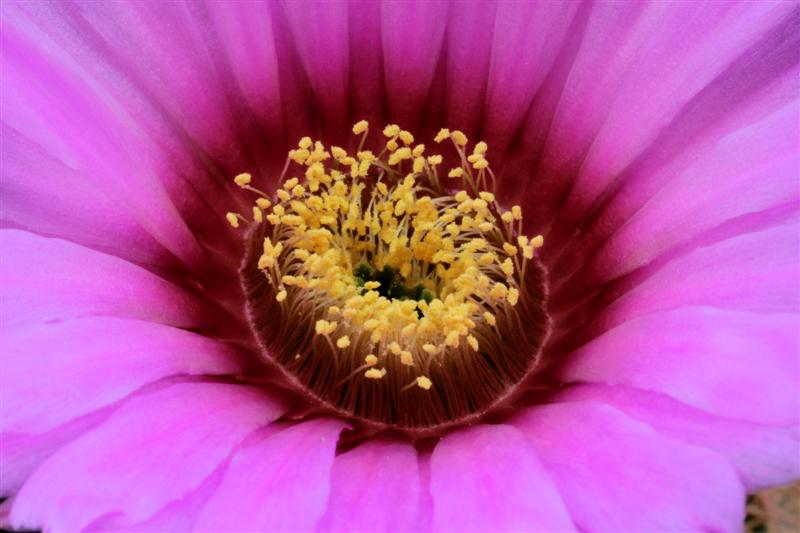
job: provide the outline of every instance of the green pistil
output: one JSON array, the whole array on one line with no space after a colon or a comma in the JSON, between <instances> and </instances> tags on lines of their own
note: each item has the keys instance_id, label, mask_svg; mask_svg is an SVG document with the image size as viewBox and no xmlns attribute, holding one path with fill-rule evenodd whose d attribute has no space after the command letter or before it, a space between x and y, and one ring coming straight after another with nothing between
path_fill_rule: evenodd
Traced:
<instances>
[{"instance_id":1,"label":"green pistil","mask_svg":"<svg viewBox=\"0 0 800 533\"><path fill-rule=\"evenodd\" d=\"M380 271L373 269L369 264L362 262L354 268L353 273L356 286L361 287L367 282L372 281L378 281L380 285L377 290L380 295L387 298L401 300L411 299L417 301L425 301L429 303L435 298L435 294L430 290L419 283L412 287L407 287L401 275L392 267L386 266Z\"/></svg>"}]
</instances>

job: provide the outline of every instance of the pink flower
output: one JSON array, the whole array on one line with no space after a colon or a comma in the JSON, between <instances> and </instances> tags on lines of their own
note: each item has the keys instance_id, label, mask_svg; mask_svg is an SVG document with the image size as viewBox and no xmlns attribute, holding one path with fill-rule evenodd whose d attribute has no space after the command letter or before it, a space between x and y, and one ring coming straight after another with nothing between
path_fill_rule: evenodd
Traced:
<instances>
[{"instance_id":1,"label":"pink flower","mask_svg":"<svg viewBox=\"0 0 800 533\"><path fill-rule=\"evenodd\" d=\"M0 374L0 493L8 527L53 530L317 530L570 531L737 530L742 524L745 493L800 478L798 414L798 71L800 40L797 5L789 2L697 3L220 2L8 3L2 3L2 370ZM288 150L306 135L346 147L353 122L399 123L428 146L441 125L487 141L501 206L522 205L525 233L545 236L538 255L546 270L550 334L512 398L483 410L466 425L436 427L428 432L369 431L364 417L337 416L308 400L287 374L261 361L259 343L249 329L238 271L243 253L242 233L225 225L226 211L250 212L250 199L230 181L238 172L252 172L255 186L274 192ZM534 325L525 312L515 332L524 337Z\"/></svg>"}]
</instances>

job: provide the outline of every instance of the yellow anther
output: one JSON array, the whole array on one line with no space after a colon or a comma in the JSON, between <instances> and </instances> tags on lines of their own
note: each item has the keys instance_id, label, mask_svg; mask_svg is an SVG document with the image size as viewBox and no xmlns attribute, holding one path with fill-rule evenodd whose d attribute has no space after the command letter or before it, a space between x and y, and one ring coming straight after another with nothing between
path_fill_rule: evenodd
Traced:
<instances>
[{"instance_id":1,"label":"yellow anther","mask_svg":"<svg viewBox=\"0 0 800 533\"><path fill-rule=\"evenodd\" d=\"M480 191L479 194L480 198L487 202L487 203L491 203L495 201L495 196L493 193L485 191Z\"/></svg>"},{"instance_id":2,"label":"yellow anther","mask_svg":"<svg viewBox=\"0 0 800 533\"><path fill-rule=\"evenodd\" d=\"M369 290L373 290L379 288L381 284L377 281L371 281L364 283L364 287Z\"/></svg>"},{"instance_id":3,"label":"yellow anther","mask_svg":"<svg viewBox=\"0 0 800 533\"><path fill-rule=\"evenodd\" d=\"M365 372L364 377L371 379L380 379L385 376L387 372L385 368L378 369L374 368L370 368Z\"/></svg>"},{"instance_id":4,"label":"yellow anther","mask_svg":"<svg viewBox=\"0 0 800 533\"><path fill-rule=\"evenodd\" d=\"M261 209L264 210L268 209L271 205L272 205L270 200L265 198L258 198L256 201L257 206Z\"/></svg>"},{"instance_id":5,"label":"yellow anther","mask_svg":"<svg viewBox=\"0 0 800 533\"><path fill-rule=\"evenodd\" d=\"M349 336L345 335L337 339L336 344L338 348L342 349L346 348L350 345L350 341Z\"/></svg>"},{"instance_id":6,"label":"yellow anther","mask_svg":"<svg viewBox=\"0 0 800 533\"><path fill-rule=\"evenodd\" d=\"M414 361L412 353L409 351L405 350L401 352L400 356L400 360L402 364L408 366L412 366L414 365Z\"/></svg>"},{"instance_id":7,"label":"yellow anther","mask_svg":"<svg viewBox=\"0 0 800 533\"><path fill-rule=\"evenodd\" d=\"M478 351L479 347L479 344L477 339L472 335L468 335L467 338L468 343L470 346L474 351Z\"/></svg>"},{"instance_id":8,"label":"yellow anther","mask_svg":"<svg viewBox=\"0 0 800 533\"><path fill-rule=\"evenodd\" d=\"M544 245L544 240L543 236L539 235L535 236L530 242L531 245L535 248L540 248Z\"/></svg>"},{"instance_id":9,"label":"yellow anther","mask_svg":"<svg viewBox=\"0 0 800 533\"><path fill-rule=\"evenodd\" d=\"M510 224L513 220L513 215L510 211L506 211L502 213L501 218L505 223Z\"/></svg>"},{"instance_id":10,"label":"yellow anther","mask_svg":"<svg viewBox=\"0 0 800 533\"><path fill-rule=\"evenodd\" d=\"M309 150L303 149L297 149L295 150L290 150L288 154L290 159L295 162L299 164L304 165L310 154Z\"/></svg>"},{"instance_id":11,"label":"yellow anther","mask_svg":"<svg viewBox=\"0 0 800 533\"><path fill-rule=\"evenodd\" d=\"M365 357L365 363L370 366L374 366L378 362L378 358L373 354L370 354Z\"/></svg>"},{"instance_id":12,"label":"yellow anther","mask_svg":"<svg viewBox=\"0 0 800 533\"><path fill-rule=\"evenodd\" d=\"M502 283L496 283L492 288L490 292L490 296L497 299L501 299L505 298L508 293L508 288Z\"/></svg>"},{"instance_id":13,"label":"yellow anther","mask_svg":"<svg viewBox=\"0 0 800 533\"><path fill-rule=\"evenodd\" d=\"M234 177L235 184L241 187L244 187L250 184L252 180L252 175L248 173L241 173Z\"/></svg>"},{"instance_id":14,"label":"yellow anther","mask_svg":"<svg viewBox=\"0 0 800 533\"><path fill-rule=\"evenodd\" d=\"M388 163L391 166L396 165L402 161L411 158L412 156L410 148L406 147L402 147L397 149L389 158Z\"/></svg>"},{"instance_id":15,"label":"yellow anther","mask_svg":"<svg viewBox=\"0 0 800 533\"><path fill-rule=\"evenodd\" d=\"M488 160L484 159L481 159L473 163L473 168L480 170L488 168L489 164Z\"/></svg>"},{"instance_id":16,"label":"yellow anther","mask_svg":"<svg viewBox=\"0 0 800 533\"><path fill-rule=\"evenodd\" d=\"M341 159L347 157L347 152L343 149L340 147L336 146L332 146L331 149L331 153L336 160Z\"/></svg>"},{"instance_id":17,"label":"yellow anther","mask_svg":"<svg viewBox=\"0 0 800 533\"><path fill-rule=\"evenodd\" d=\"M480 264L486 266L490 265L496 261L497 259L496 255L490 252L486 252L479 257L478 262Z\"/></svg>"},{"instance_id":18,"label":"yellow anther","mask_svg":"<svg viewBox=\"0 0 800 533\"><path fill-rule=\"evenodd\" d=\"M412 155L415 157L419 157L423 156L425 149L426 148L424 144L419 144L414 147L412 151Z\"/></svg>"},{"instance_id":19,"label":"yellow anther","mask_svg":"<svg viewBox=\"0 0 800 533\"><path fill-rule=\"evenodd\" d=\"M433 155L427 157L427 161L429 165L434 166L438 165L442 163L443 159L441 155Z\"/></svg>"},{"instance_id":20,"label":"yellow anther","mask_svg":"<svg viewBox=\"0 0 800 533\"><path fill-rule=\"evenodd\" d=\"M482 315L487 324L491 326L497 325L496 324L496 317L491 313L487 311Z\"/></svg>"},{"instance_id":21,"label":"yellow anther","mask_svg":"<svg viewBox=\"0 0 800 533\"><path fill-rule=\"evenodd\" d=\"M503 243L503 250L510 256L515 256L518 252L518 248L515 246L511 244L506 242L507 243Z\"/></svg>"},{"instance_id":22,"label":"yellow anther","mask_svg":"<svg viewBox=\"0 0 800 533\"><path fill-rule=\"evenodd\" d=\"M425 158L423 157L416 157L413 162L413 172L417 173L421 173L424 169L425 165Z\"/></svg>"},{"instance_id":23,"label":"yellow anther","mask_svg":"<svg viewBox=\"0 0 800 533\"><path fill-rule=\"evenodd\" d=\"M299 142L298 143L299 148L308 150L312 145L313 143L311 138L306 136L306 137L301 138Z\"/></svg>"},{"instance_id":24,"label":"yellow anther","mask_svg":"<svg viewBox=\"0 0 800 533\"><path fill-rule=\"evenodd\" d=\"M521 220L522 218L522 211L520 206L518 205L514 205L511 210L514 220Z\"/></svg>"},{"instance_id":25,"label":"yellow anther","mask_svg":"<svg viewBox=\"0 0 800 533\"><path fill-rule=\"evenodd\" d=\"M420 376L416 378L416 382L417 386L425 390L429 390L432 386L432 382L428 377L424 376Z\"/></svg>"},{"instance_id":26,"label":"yellow anther","mask_svg":"<svg viewBox=\"0 0 800 533\"><path fill-rule=\"evenodd\" d=\"M487 151L488 147L487 143L480 141L475 146L473 152L476 154L485 155L486 151Z\"/></svg>"},{"instance_id":27,"label":"yellow anther","mask_svg":"<svg viewBox=\"0 0 800 533\"><path fill-rule=\"evenodd\" d=\"M297 185L292 188L291 192L293 196L298 198L304 195L305 191L305 188L301 185Z\"/></svg>"},{"instance_id":28,"label":"yellow anther","mask_svg":"<svg viewBox=\"0 0 800 533\"><path fill-rule=\"evenodd\" d=\"M442 128L437 134L434 138L435 142L439 143L449 138L451 134L449 129L445 128Z\"/></svg>"},{"instance_id":29,"label":"yellow anther","mask_svg":"<svg viewBox=\"0 0 800 533\"><path fill-rule=\"evenodd\" d=\"M402 353L402 349L398 342L392 342L389 346L390 351L395 355L399 355Z\"/></svg>"},{"instance_id":30,"label":"yellow anther","mask_svg":"<svg viewBox=\"0 0 800 533\"><path fill-rule=\"evenodd\" d=\"M398 149L399 145L396 140L392 139L390 139L386 144L387 149L391 152L392 152Z\"/></svg>"},{"instance_id":31,"label":"yellow anther","mask_svg":"<svg viewBox=\"0 0 800 533\"><path fill-rule=\"evenodd\" d=\"M257 206L253 206L252 210L254 222L261 223L263 220L263 213L261 209Z\"/></svg>"},{"instance_id":32,"label":"yellow anther","mask_svg":"<svg viewBox=\"0 0 800 533\"><path fill-rule=\"evenodd\" d=\"M468 140L465 134L459 130L454 130L450 135L455 143L460 146L464 146L467 144Z\"/></svg>"},{"instance_id":33,"label":"yellow anther","mask_svg":"<svg viewBox=\"0 0 800 533\"><path fill-rule=\"evenodd\" d=\"M289 201L291 197L290 193L283 189L278 189L276 193L279 199L284 202Z\"/></svg>"},{"instance_id":34,"label":"yellow anther","mask_svg":"<svg viewBox=\"0 0 800 533\"><path fill-rule=\"evenodd\" d=\"M284 288L277 293L275 298L278 302L282 302L286 300L287 296L287 292Z\"/></svg>"},{"instance_id":35,"label":"yellow anther","mask_svg":"<svg viewBox=\"0 0 800 533\"><path fill-rule=\"evenodd\" d=\"M315 322L315 333L322 335L328 335L332 333L337 327L337 323L333 321L329 321L322 319Z\"/></svg>"},{"instance_id":36,"label":"yellow anther","mask_svg":"<svg viewBox=\"0 0 800 533\"><path fill-rule=\"evenodd\" d=\"M450 347L454 348L458 346L459 342L459 335L457 331L452 331L447 334L445 340L445 344Z\"/></svg>"},{"instance_id":37,"label":"yellow anther","mask_svg":"<svg viewBox=\"0 0 800 533\"><path fill-rule=\"evenodd\" d=\"M466 191L462 190L462 191L457 192L454 198L457 202L464 202L470 199L469 195Z\"/></svg>"},{"instance_id":38,"label":"yellow anther","mask_svg":"<svg viewBox=\"0 0 800 533\"><path fill-rule=\"evenodd\" d=\"M401 130L399 126L395 124L390 124L385 127L383 131L384 136L389 137L387 138L395 137L399 135Z\"/></svg>"},{"instance_id":39,"label":"yellow anther","mask_svg":"<svg viewBox=\"0 0 800 533\"><path fill-rule=\"evenodd\" d=\"M513 287L508 290L507 299L507 301L513 306L514 306L518 303L519 297L519 290Z\"/></svg>"},{"instance_id":40,"label":"yellow anther","mask_svg":"<svg viewBox=\"0 0 800 533\"><path fill-rule=\"evenodd\" d=\"M228 212L226 215L226 219L230 225L234 228L238 228L239 226L239 220L237 214L232 212Z\"/></svg>"},{"instance_id":41,"label":"yellow anther","mask_svg":"<svg viewBox=\"0 0 800 533\"><path fill-rule=\"evenodd\" d=\"M435 345L430 343L424 343L422 347L423 351L424 351L429 354L434 354L437 350L437 349Z\"/></svg>"},{"instance_id":42,"label":"yellow anther","mask_svg":"<svg viewBox=\"0 0 800 533\"><path fill-rule=\"evenodd\" d=\"M449 171L448 176L448 177L453 178L458 178L462 177L464 172L463 168L458 167L460 168L454 168Z\"/></svg>"},{"instance_id":43,"label":"yellow anther","mask_svg":"<svg viewBox=\"0 0 800 533\"><path fill-rule=\"evenodd\" d=\"M523 248L527 246L528 246L528 242L529 242L527 237L523 235L517 237L517 241L519 246Z\"/></svg>"},{"instance_id":44,"label":"yellow anther","mask_svg":"<svg viewBox=\"0 0 800 533\"><path fill-rule=\"evenodd\" d=\"M333 316L337 316L337 315L341 314L341 309L337 306L330 306L328 309L328 313Z\"/></svg>"},{"instance_id":45,"label":"yellow anther","mask_svg":"<svg viewBox=\"0 0 800 533\"><path fill-rule=\"evenodd\" d=\"M401 130L398 135L401 141L406 145L411 145L414 141L414 136L409 132L405 130Z\"/></svg>"},{"instance_id":46,"label":"yellow anther","mask_svg":"<svg viewBox=\"0 0 800 533\"><path fill-rule=\"evenodd\" d=\"M510 258L506 258L504 262L502 263L501 268L503 272L507 277L511 277L513 275L514 271L514 266L513 262Z\"/></svg>"},{"instance_id":47,"label":"yellow anther","mask_svg":"<svg viewBox=\"0 0 800 533\"><path fill-rule=\"evenodd\" d=\"M360 120L353 126L352 131L354 134L359 135L367 131L369 126L369 124L367 120Z\"/></svg>"}]
</instances>

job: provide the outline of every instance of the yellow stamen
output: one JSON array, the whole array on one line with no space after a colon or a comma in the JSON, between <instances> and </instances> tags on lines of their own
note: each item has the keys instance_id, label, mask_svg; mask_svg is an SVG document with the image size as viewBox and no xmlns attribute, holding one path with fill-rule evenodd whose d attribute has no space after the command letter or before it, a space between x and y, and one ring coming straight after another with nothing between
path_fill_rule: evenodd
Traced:
<instances>
[{"instance_id":1,"label":"yellow stamen","mask_svg":"<svg viewBox=\"0 0 800 533\"><path fill-rule=\"evenodd\" d=\"M272 224L265 229L264 249L257 262L275 290L275 300L313 322L315 334L324 338L323 346L336 347L337 365L349 360L355 377L368 365L364 378L377 379L425 369L459 351L465 357L481 348L478 340L498 333L498 320L516 314L525 263L514 257L533 258L533 250L544 244L541 235L531 240L516 234L523 213L518 205L502 213L490 188L486 143L478 142L469 156L464 147L469 143L463 131L442 129L434 138L435 143L451 138L462 165L449 170L446 176L462 179L464 189L452 195L443 190L436 168L444 160L441 154L425 155L426 145L415 144L414 136L394 123L383 128L387 148L377 155L362 149L370 126L365 119L354 124L352 132L363 137L353 156L337 145L327 148L320 142L304 136L290 153L285 172L297 175L284 181L271 198L259 197L253 207L253 221ZM243 172L233 179L236 184L251 191L252 175ZM425 391L432 387L430 377L419 374L414 382ZM225 217L234 228L244 220L239 214L229 212ZM492 340L484 343L483 351L491 350ZM377 368L378 361L384 361L386 368Z\"/></svg>"}]
</instances>

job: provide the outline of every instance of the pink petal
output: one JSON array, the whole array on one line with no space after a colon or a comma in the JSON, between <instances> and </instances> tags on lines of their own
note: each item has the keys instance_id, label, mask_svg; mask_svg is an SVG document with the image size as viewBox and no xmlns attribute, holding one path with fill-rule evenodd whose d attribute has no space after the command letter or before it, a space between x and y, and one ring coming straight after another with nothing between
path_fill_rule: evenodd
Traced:
<instances>
[{"instance_id":1,"label":"pink petal","mask_svg":"<svg viewBox=\"0 0 800 533\"><path fill-rule=\"evenodd\" d=\"M663 395L625 387L597 385L582 385L571 387L556 396L557 401L590 401L611 405L633 418L646 423L665 436L710 449L724 456L737 468L748 491L753 492L767 487L788 484L800 477L800 429L796 426L768 426L720 418L688 406Z\"/></svg>"},{"instance_id":2,"label":"pink petal","mask_svg":"<svg viewBox=\"0 0 800 533\"><path fill-rule=\"evenodd\" d=\"M55 5L37 7L17 5L9 8L4 17L3 46L4 72L8 79L3 93L4 123L34 143L42 145L47 154L74 169L81 178L113 199L117 199L116 208L127 213L120 217L124 225L132 218L161 245L189 265L200 263L206 258L169 197L160 171L164 164L165 155L157 144L143 136L138 128L132 127L128 108L115 101L120 95L106 93L94 77L98 73L96 64L78 62L54 42L68 25L63 24L63 17L70 15L49 13L63 8ZM27 9L41 9L35 19L42 24L53 22L58 29L43 34L37 25L25 22ZM16 154L35 175L41 166L27 154ZM64 195L69 182L56 177L54 185L58 196ZM97 49L87 45L87 35L80 35L84 50ZM78 211L82 205L73 199L72 207ZM43 185L39 193L47 192Z\"/></svg>"},{"instance_id":3,"label":"pink petal","mask_svg":"<svg viewBox=\"0 0 800 533\"><path fill-rule=\"evenodd\" d=\"M561 373L562 380L625 385L663 393L687 404L720 416L746 421L771 424L792 424L798 421L797 401L800 372L798 357L797 315L791 314L762 314L727 311L702 307L687 307L670 311L651 314L625 323L607 332L570 355Z\"/></svg>"},{"instance_id":4,"label":"pink petal","mask_svg":"<svg viewBox=\"0 0 800 533\"><path fill-rule=\"evenodd\" d=\"M606 329L636 317L653 312L688 305L706 305L723 308L762 312L790 312L799 310L800 281L797 276L799 230L795 218L790 223L759 232L749 233L699 249L668 263L644 280L635 280L631 289L604 311Z\"/></svg>"},{"instance_id":5,"label":"pink petal","mask_svg":"<svg viewBox=\"0 0 800 533\"><path fill-rule=\"evenodd\" d=\"M684 111L686 103L733 63L748 48L787 16L791 6L744 2L736 3L685 4L681 5L650 3L649 15L642 18L638 30L645 39L637 49L619 51L613 56L628 64L621 72L620 85L612 89L610 105L605 107L604 120L591 139L591 143L564 209L576 214L596 202L605 187L659 135L664 125ZM603 73L614 72L613 67L597 65L593 67ZM578 102L580 110L585 112L592 102ZM595 94L604 90L593 84ZM592 75L584 69L583 75Z\"/></svg>"},{"instance_id":6,"label":"pink petal","mask_svg":"<svg viewBox=\"0 0 800 533\"><path fill-rule=\"evenodd\" d=\"M2 230L0 234L2 242L3 303L0 318L5 332L14 325L37 323L98 315L143 319L177 326L190 327L196 324L200 314L200 304L181 289L142 268L117 258L61 240L44 238L30 233L13 230Z\"/></svg>"},{"instance_id":7,"label":"pink petal","mask_svg":"<svg viewBox=\"0 0 800 533\"><path fill-rule=\"evenodd\" d=\"M21 434L40 433L119 400L145 384L168 376L235 373L239 368L234 350L220 342L184 330L145 321L99 317L43 324L12 330L0 340L3 370L0 380L0 432Z\"/></svg>"},{"instance_id":8,"label":"pink petal","mask_svg":"<svg viewBox=\"0 0 800 533\"><path fill-rule=\"evenodd\" d=\"M308 531L314 528L324 512L330 488L330 477L337 440L344 424L335 420L320 419L296 424L238 452L233 458L220 486L201 512L194 528L201 531Z\"/></svg>"},{"instance_id":9,"label":"pink petal","mask_svg":"<svg viewBox=\"0 0 800 533\"><path fill-rule=\"evenodd\" d=\"M116 512L101 518L86 527L83 531L102 533L121 531L130 532L145 532L160 533L171 532L180 533L192 530L196 518L203 507L219 486L228 462L222 464L195 489L180 499L172 501L152 516L141 522L133 522L121 512Z\"/></svg>"},{"instance_id":10,"label":"pink petal","mask_svg":"<svg viewBox=\"0 0 800 533\"><path fill-rule=\"evenodd\" d=\"M491 44L491 61L488 76L484 122L485 136L491 139L490 150L500 158L505 153L526 115L533 100L569 34L572 23L580 4L576 2L532 2L528 3L500 2L497 8L497 17L494 24L494 35ZM490 46L487 42L475 40L473 46Z\"/></svg>"},{"instance_id":11,"label":"pink petal","mask_svg":"<svg viewBox=\"0 0 800 533\"><path fill-rule=\"evenodd\" d=\"M348 20L348 2L307 2L299 3L290 1L282 4L283 10L288 20L291 31L291 40L296 47L303 67L314 94L315 99L328 135L338 137L349 131L348 120L349 43Z\"/></svg>"},{"instance_id":12,"label":"pink petal","mask_svg":"<svg viewBox=\"0 0 800 533\"><path fill-rule=\"evenodd\" d=\"M492 41L495 30L498 2L463 2L450 11L448 25L445 37L446 67L446 116L445 123L433 126L456 128L463 130L469 136L476 136L483 121L483 114L493 48Z\"/></svg>"},{"instance_id":13,"label":"pink petal","mask_svg":"<svg viewBox=\"0 0 800 533\"><path fill-rule=\"evenodd\" d=\"M793 138L798 136L797 105L788 105L752 126L731 134L720 142L714 150L708 150L687 167L669 168L675 175L668 185L648 200L611 239L600 252L589 274L602 272L602 279L609 279L630 271L649 262L670 248L726 221L735 217L764 210L800 198L800 188L796 178L800 162Z\"/></svg>"},{"instance_id":14,"label":"pink petal","mask_svg":"<svg viewBox=\"0 0 800 533\"><path fill-rule=\"evenodd\" d=\"M549 405L533 408L514 422L533 446L553 479L579 529L586 531L692 531L704 530L725 531L740 530L743 519L745 494L735 472L725 460L713 452L661 436L646 425L632 420L611 407L590 403L580 402Z\"/></svg>"},{"instance_id":15,"label":"pink petal","mask_svg":"<svg viewBox=\"0 0 800 533\"><path fill-rule=\"evenodd\" d=\"M331 474L330 496L325 514L317 527L317 531L409 531L415 529L420 488L417 454L413 447L405 443L381 441L369 441L346 453L335 458Z\"/></svg>"},{"instance_id":16,"label":"pink petal","mask_svg":"<svg viewBox=\"0 0 800 533\"><path fill-rule=\"evenodd\" d=\"M120 208L117 201L110 197L64 161L50 154L36 141L3 124L2 129L3 163L3 179L0 186L3 196L3 208L2 219L17 226L56 236L94 248L108 251L123 258L144 263L154 263L164 258L165 250L126 210ZM47 176L47 180L31 179L32 176Z\"/></svg>"},{"instance_id":17,"label":"pink petal","mask_svg":"<svg viewBox=\"0 0 800 533\"><path fill-rule=\"evenodd\" d=\"M414 130L418 126L423 105L432 83L434 74L442 49L449 4L445 2L422 3L417 1L408 3L385 3L381 5L381 33L389 117L391 121L402 122L401 126Z\"/></svg>"},{"instance_id":18,"label":"pink petal","mask_svg":"<svg viewBox=\"0 0 800 533\"><path fill-rule=\"evenodd\" d=\"M259 426L270 422L281 414L282 408L265 393L241 385L188 383L174 385L159 391L137 397L128 402L105 423L66 446L45 462L25 484L14 500L10 521L17 528L44 528L50 530L79 530L101 516L120 511L131 521L139 521L151 515L171 501L180 498L195 488L216 469L236 445Z\"/></svg>"},{"instance_id":19,"label":"pink petal","mask_svg":"<svg viewBox=\"0 0 800 533\"><path fill-rule=\"evenodd\" d=\"M780 44L792 42L781 33L791 30L785 24L791 21L791 6L785 5L744 3L703 4L650 2L633 6L610 3L593 4L571 69L553 102L555 109L537 109L540 117L553 116L546 142L536 179L531 182L529 196L534 219L547 224L560 209L565 217L561 223L568 234L575 225L618 179L621 172L646 150L653 153L651 159L661 160L666 145L672 148L668 157L682 152L694 132L676 131L677 139L659 137L667 128L703 117L702 125L712 125L732 109L730 103L741 104L777 71L790 67L790 47L783 50L784 58L770 53L776 48L774 39L759 47L752 45L772 36L780 37ZM725 105L704 99L706 89L729 74L737 77L724 95ZM737 73L741 65L749 70Z\"/></svg>"},{"instance_id":20,"label":"pink petal","mask_svg":"<svg viewBox=\"0 0 800 533\"><path fill-rule=\"evenodd\" d=\"M45 460L67 444L85 433L105 420L118 405L115 405L70 422L53 430L38 435L16 435L0 434L0 493L1 497L10 496L17 492L28 478Z\"/></svg>"},{"instance_id":21,"label":"pink petal","mask_svg":"<svg viewBox=\"0 0 800 533\"><path fill-rule=\"evenodd\" d=\"M502 425L481 425L447 435L436 445L431 460L431 477L430 488L433 498L433 529L439 531L573 531L574 527L557 490L520 431L510 426Z\"/></svg>"}]
</instances>

